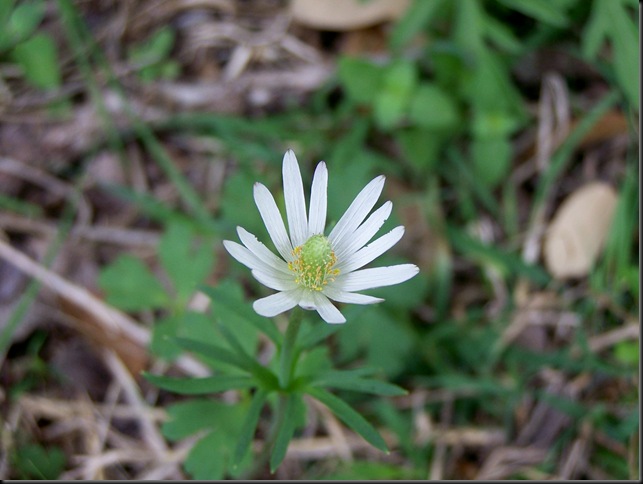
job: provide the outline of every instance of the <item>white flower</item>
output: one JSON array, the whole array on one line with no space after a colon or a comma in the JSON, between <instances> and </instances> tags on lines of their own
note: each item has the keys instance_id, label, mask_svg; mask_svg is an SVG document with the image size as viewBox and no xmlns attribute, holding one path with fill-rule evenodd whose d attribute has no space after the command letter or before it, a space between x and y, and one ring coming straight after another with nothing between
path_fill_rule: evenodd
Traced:
<instances>
[{"instance_id":1,"label":"white flower","mask_svg":"<svg viewBox=\"0 0 643 484\"><path fill-rule=\"evenodd\" d=\"M254 199L269 234L281 258L274 254L252 234L238 226L237 232L243 245L226 240L223 245L234 258L251 269L253 275L259 282L279 292L254 302L253 309L262 316L272 317L298 305L305 309L315 309L327 323L343 323L347 320L328 299L343 303L371 304L383 301L383 299L357 293L356 291L397 284L412 278L419 270L414 264L407 264L358 270L379 256L399 241L404 232L404 226L399 226L367 245L391 213L392 204L389 200L365 219L378 200L384 185L384 176L376 177L360 192L328 236L324 235L326 219L328 171L324 162L318 163L313 177L309 210L307 215L303 185L297 160L293 151L288 149L283 160L283 187L290 237L287 232L281 215L273 197L267 188L258 182L254 186Z\"/></svg>"}]
</instances>

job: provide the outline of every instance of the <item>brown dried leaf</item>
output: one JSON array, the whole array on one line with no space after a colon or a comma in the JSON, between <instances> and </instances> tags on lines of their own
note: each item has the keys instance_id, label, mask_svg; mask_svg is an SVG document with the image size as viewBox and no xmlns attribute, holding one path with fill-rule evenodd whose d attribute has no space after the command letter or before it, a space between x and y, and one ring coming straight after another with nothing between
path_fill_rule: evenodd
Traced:
<instances>
[{"instance_id":1,"label":"brown dried leaf","mask_svg":"<svg viewBox=\"0 0 643 484\"><path fill-rule=\"evenodd\" d=\"M544 259L548 270L555 278L562 279L572 277L581 277L587 275L597 258L605 242L612 221L617 200L616 192L610 185L600 182L593 182L578 189L566 198L558 210L549 226L544 245Z\"/></svg>"}]
</instances>

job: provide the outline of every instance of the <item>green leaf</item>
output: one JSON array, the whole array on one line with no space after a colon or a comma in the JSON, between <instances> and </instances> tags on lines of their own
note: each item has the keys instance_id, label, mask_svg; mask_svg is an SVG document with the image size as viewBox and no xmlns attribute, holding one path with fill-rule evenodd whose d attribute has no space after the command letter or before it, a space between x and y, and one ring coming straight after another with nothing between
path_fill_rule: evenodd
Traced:
<instances>
[{"instance_id":1,"label":"green leaf","mask_svg":"<svg viewBox=\"0 0 643 484\"><path fill-rule=\"evenodd\" d=\"M12 44L16 44L26 39L34 33L43 19L46 13L46 6L43 0L31 1L24 1L17 5L12 9L12 2L3 0L1 9L4 22L0 22L0 52L4 50L12 47Z\"/></svg>"},{"instance_id":2,"label":"green leaf","mask_svg":"<svg viewBox=\"0 0 643 484\"><path fill-rule=\"evenodd\" d=\"M170 302L167 293L161 284L142 261L130 255L122 255L100 273L98 280L100 287L106 294L107 302L124 310L132 311L157 308L166 306Z\"/></svg>"},{"instance_id":3,"label":"green leaf","mask_svg":"<svg viewBox=\"0 0 643 484\"><path fill-rule=\"evenodd\" d=\"M407 10L404 16L398 21L390 35L390 45L394 50L402 47L416 35L422 31L429 23L442 3L442 0L423 0L419 1L415 1Z\"/></svg>"},{"instance_id":4,"label":"green leaf","mask_svg":"<svg viewBox=\"0 0 643 484\"><path fill-rule=\"evenodd\" d=\"M285 403L285 417L282 421L282 424L278 430L274 446L271 453L270 464L271 474L277 469L283 460L286 454L288 446L293 436L296 424L297 423L295 417L297 404L301 401L301 395L297 393L290 393Z\"/></svg>"},{"instance_id":5,"label":"green leaf","mask_svg":"<svg viewBox=\"0 0 643 484\"><path fill-rule=\"evenodd\" d=\"M357 412L345 402L327 391L320 388L312 387L307 390L307 393L318 400L325 405L339 418L372 445L380 450L388 453L388 449L385 442L375 428L369 423Z\"/></svg>"},{"instance_id":6,"label":"green leaf","mask_svg":"<svg viewBox=\"0 0 643 484\"><path fill-rule=\"evenodd\" d=\"M25 77L33 86L43 89L54 89L60 86L62 78L56 45L51 37L44 33L39 33L16 45L12 52L15 59L21 66L24 72Z\"/></svg>"},{"instance_id":7,"label":"green leaf","mask_svg":"<svg viewBox=\"0 0 643 484\"><path fill-rule=\"evenodd\" d=\"M409 115L409 119L420 127L433 130L442 130L446 131L453 130L458 126L461 121L457 107L452 96L433 83L423 82L417 89L414 94L410 106Z\"/></svg>"},{"instance_id":8,"label":"green leaf","mask_svg":"<svg viewBox=\"0 0 643 484\"><path fill-rule=\"evenodd\" d=\"M227 444L225 436L216 431L212 431L198 441L191 449L189 454L185 460L184 465L185 469L189 472L194 480L210 481L213 480L222 480L225 476L226 467L224 450Z\"/></svg>"},{"instance_id":9,"label":"green leaf","mask_svg":"<svg viewBox=\"0 0 643 484\"><path fill-rule=\"evenodd\" d=\"M474 139L471 145L471 152L474 174L477 180L490 188L496 187L501 181L505 180L509 171L512 157L512 147L510 141L505 137L500 136L491 138L478 138Z\"/></svg>"},{"instance_id":10,"label":"green leaf","mask_svg":"<svg viewBox=\"0 0 643 484\"><path fill-rule=\"evenodd\" d=\"M557 27L567 27L569 24L569 19L559 4L550 0L499 0L504 4L510 8L520 12L537 20Z\"/></svg>"},{"instance_id":11,"label":"green leaf","mask_svg":"<svg viewBox=\"0 0 643 484\"><path fill-rule=\"evenodd\" d=\"M20 479L32 479L55 480L59 477L63 470L65 465L65 454L59 447L53 446L49 448L45 448L38 444L26 444L16 449L13 458L13 465L22 478Z\"/></svg>"},{"instance_id":12,"label":"green leaf","mask_svg":"<svg viewBox=\"0 0 643 484\"><path fill-rule=\"evenodd\" d=\"M190 227L178 222L170 222L160 242L158 248L160 261L172 281L174 288L181 303L185 304L195 291L212 270L214 259L214 251L209 240L202 240L198 246L194 247L195 237Z\"/></svg>"},{"instance_id":13,"label":"green leaf","mask_svg":"<svg viewBox=\"0 0 643 484\"><path fill-rule=\"evenodd\" d=\"M384 70L382 67L362 59L346 57L340 57L338 64L338 77L348 97L358 104L370 105L375 97L382 81Z\"/></svg>"},{"instance_id":14,"label":"green leaf","mask_svg":"<svg viewBox=\"0 0 643 484\"><path fill-rule=\"evenodd\" d=\"M389 130L399 123L405 115L413 92L417 82L418 75L416 65L408 61L400 61L393 62L387 69L382 80L382 85L375 99L374 108L374 115L377 125L384 130Z\"/></svg>"},{"instance_id":15,"label":"green leaf","mask_svg":"<svg viewBox=\"0 0 643 484\"><path fill-rule=\"evenodd\" d=\"M218 321L225 324L234 331L235 327L239 328L239 332L244 328L250 325L262 332L272 340L276 345L280 345L282 336L272 319L263 317L256 313L244 298L242 289L237 282L229 281L224 281L215 287L202 285L201 289L211 300L211 311ZM247 352L253 353L256 342L256 336L251 340L249 334L245 334L245 340L241 340ZM236 337L243 337L238 332Z\"/></svg>"},{"instance_id":16,"label":"green leaf","mask_svg":"<svg viewBox=\"0 0 643 484\"><path fill-rule=\"evenodd\" d=\"M245 360L229 350L220 346L193 340L191 339L178 337L176 340L179 345L184 349L198 354L202 356L207 360L212 360L239 368L247 372L251 372L251 367L250 369Z\"/></svg>"},{"instance_id":17,"label":"green leaf","mask_svg":"<svg viewBox=\"0 0 643 484\"><path fill-rule=\"evenodd\" d=\"M189 378L181 378L156 375L144 371L143 376L153 384L163 389L176 393L188 395L217 393L233 389L244 389L256 386L255 380L252 377L219 375L207 377Z\"/></svg>"},{"instance_id":18,"label":"green leaf","mask_svg":"<svg viewBox=\"0 0 643 484\"><path fill-rule=\"evenodd\" d=\"M238 466L246 454L249 448L256 430L257 425L260 417L261 411L266 401L268 394L268 392L262 389L258 389L253 396L251 403L240 431L233 459L233 466Z\"/></svg>"},{"instance_id":19,"label":"green leaf","mask_svg":"<svg viewBox=\"0 0 643 484\"><path fill-rule=\"evenodd\" d=\"M405 157L418 169L423 170L422 173L431 173L435 168L439 159L438 155L445 142L445 138L433 131L422 128L413 127L408 129L399 130L395 133L395 137L401 147Z\"/></svg>"},{"instance_id":20,"label":"green leaf","mask_svg":"<svg viewBox=\"0 0 643 484\"><path fill-rule=\"evenodd\" d=\"M397 396L409 394L406 390L396 385L376 380L362 378L349 371L338 371L328 371L315 376L309 384L312 386L320 386L359 392L385 396Z\"/></svg>"},{"instance_id":21,"label":"green leaf","mask_svg":"<svg viewBox=\"0 0 643 484\"><path fill-rule=\"evenodd\" d=\"M152 338L150 344L150 350L158 357L171 361L178 357L181 353L181 349L177 344L175 339L181 327L181 323L184 319L182 315L170 315L157 321L152 328Z\"/></svg>"}]
</instances>

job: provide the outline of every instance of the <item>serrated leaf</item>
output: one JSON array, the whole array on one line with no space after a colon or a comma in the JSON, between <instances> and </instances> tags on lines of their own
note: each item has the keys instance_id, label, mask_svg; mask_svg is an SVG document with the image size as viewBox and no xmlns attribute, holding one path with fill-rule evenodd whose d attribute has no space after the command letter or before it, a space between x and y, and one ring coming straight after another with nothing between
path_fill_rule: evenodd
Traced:
<instances>
[{"instance_id":1,"label":"serrated leaf","mask_svg":"<svg viewBox=\"0 0 643 484\"><path fill-rule=\"evenodd\" d=\"M214 262L214 251L208 239L200 242L198 246L194 248L195 236L190 227L178 222L170 222L158 246L159 256L161 262L172 282L178 297L182 303L187 303L188 299L195 291L198 285L202 283L211 270Z\"/></svg>"},{"instance_id":2,"label":"serrated leaf","mask_svg":"<svg viewBox=\"0 0 643 484\"><path fill-rule=\"evenodd\" d=\"M255 393L252 399L251 403L240 431L239 436L233 457L233 466L238 466L246 454L254 436L261 412L267 398L268 392L262 389L258 389Z\"/></svg>"},{"instance_id":3,"label":"serrated leaf","mask_svg":"<svg viewBox=\"0 0 643 484\"><path fill-rule=\"evenodd\" d=\"M363 437L367 441L372 445L380 450L388 453L388 449L386 443L374 427L369 423L356 411L345 402L327 391L320 388L311 387L307 391L307 393L318 400L329 408L337 417Z\"/></svg>"},{"instance_id":4,"label":"serrated leaf","mask_svg":"<svg viewBox=\"0 0 643 484\"><path fill-rule=\"evenodd\" d=\"M277 436L271 453L270 464L271 473L274 473L283 460L286 454L288 446L293 436L296 424L295 413L297 404L301 399L301 395L292 392L288 397L285 403L285 407L284 411L285 417L282 421L282 425L278 430Z\"/></svg>"},{"instance_id":5,"label":"serrated leaf","mask_svg":"<svg viewBox=\"0 0 643 484\"><path fill-rule=\"evenodd\" d=\"M191 395L217 393L233 389L244 389L256 386L255 380L251 377L239 376L220 375L207 377L189 378L168 377L160 375L156 375L145 372L142 375L153 384L165 390L180 394Z\"/></svg>"},{"instance_id":6,"label":"serrated leaf","mask_svg":"<svg viewBox=\"0 0 643 484\"><path fill-rule=\"evenodd\" d=\"M169 304L169 298L163 286L142 261L130 255L122 255L100 273L98 280L100 288L106 293L106 301L121 309L132 311L163 307Z\"/></svg>"}]
</instances>

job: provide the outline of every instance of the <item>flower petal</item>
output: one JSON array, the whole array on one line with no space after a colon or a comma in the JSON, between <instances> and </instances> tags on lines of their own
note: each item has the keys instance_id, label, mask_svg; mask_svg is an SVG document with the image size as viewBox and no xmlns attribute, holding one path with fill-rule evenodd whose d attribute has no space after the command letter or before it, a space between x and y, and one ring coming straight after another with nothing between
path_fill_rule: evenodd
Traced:
<instances>
[{"instance_id":1,"label":"flower petal","mask_svg":"<svg viewBox=\"0 0 643 484\"><path fill-rule=\"evenodd\" d=\"M291 260L293 247L287 234L280 212L272 195L268 189L262 183L255 183L254 188L254 199L269 234L277 250L282 256L287 261Z\"/></svg>"},{"instance_id":2,"label":"flower petal","mask_svg":"<svg viewBox=\"0 0 643 484\"><path fill-rule=\"evenodd\" d=\"M348 273L360 268L372 261L388 250L400 240L403 235L405 230L403 226L398 226L386 234L380 237L370 244L364 247L345 259L338 262L336 268L340 270L340 273Z\"/></svg>"},{"instance_id":3,"label":"flower petal","mask_svg":"<svg viewBox=\"0 0 643 484\"><path fill-rule=\"evenodd\" d=\"M384 299L362 294L343 291L332 287L327 287L322 291L326 296L335 301L345 303L358 304L362 305L379 303L384 301Z\"/></svg>"},{"instance_id":4,"label":"flower petal","mask_svg":"<svg viewBox=\"0 0 643 484\"><path fill-rule=\"evenodd\" d=\"M319 292L314 292L312 295L316 309L324 321L331 324L338 324L346 322L346 319L342 314L329 300L326 296Z\"/></svg>"},{"instance_id":5,"label":"flower petal","mask_svg":"<svg viewBox=\"0 0 643 484\"><path fill-rule=\"evenodd\" d=\"M391 214L392 208L392 203L389 200L369 216L367 220L354 232L351 237L344 239L343 243L335 248L335 253L338 260L346 260L366 244L374 236Z\"/></svg>"},{"instance_id":6,"label":"flower petal","mask_svg":"<svg viewBox=\"0 0 643 484\"><path fill-rule=\"evenodd\" d=\"M393 266L365 269L349 273L343 276L338 276L335 282L335 287L348 292L393 285L403 282L413 277L419 272L419 268L413 264L402 264Z\"/></svg>"},{"instance_id":7,"label":"flower petal","mask_svg":"<svg viewBox=\"0 0 643 484\"><path fill-rule=\"evenodd\" d=\"M239 226L238 225L237 232L239 237L243 244L258 258L265 262L273 268L285 274L292 274L288 268L287 263L278 257L263 244L258 240L256 236Z\"/></svg>"},{"instance_id":8,"label":"flower petal","mask_svg":"<svg viewBox=\"0 0 643 484\"><path fill-rule=\"evenodd\" d=\"M308 225L306 213L306 208L304 192L302 180L297 160L293 151L289 149L284 156L282 170L284 194L288 224L292 243L296 247L302 245L308 239Z\"/></svg>"},{"instance_id":9,"label":"flower petal","mask_svg":"<svg viewBox=\"0 0 643 484\"><path fill-rule=\"evenodd\" d=\"M227 240L223 240L223 245L233 258L234 258L239 262L251 269L260 269L266 271L273 270L270 265L262 260L245 247L235 242Z\"/></svg>"},{"instance_id":10,"label":"flower petal","mask_svg":"<svg viewBox=\"0 0 643 484\"><path fill-rule=\"evenodd\" d=\"M260 283L272 289L280 291L287 291L295 289L299 287L295 282L293 277L288 277L284 274L273 271L269 272L257 269L253 269L252 274Z\"/></svg>"},{"instance_id":11,"label":"flower petal","mask_svg":"<svg viewBox=\"0 0 643 484\"><path fill-rule=\"evenodd\" d=\"M383 189L385 178L384 176L379 176L374 179L360 192L330 233L329 238L333 247L341 246L344 238L352 236L352 234L362 222L376 203Z\"/></svg>"},{"instance_id":12,"label":"flower petal","mask_svg":"<svg viewBox=\"0 0 643 484\"><path fill-rule=\"evenodd\" d=\"M318 234L324 234L327 211L327 194L328 172L326 165L322 160L317 166L313 178L311 189L311 196L309 209L308 232L308 237Z\"/></svg>"},{"instance_id":13,"label":"flower petal","mask_svg":"<svg viewBox=\"0 0 643 484\"><path fill-rule=\"evenodd\" d=\"M275 294L256 300L253 304L253 309L259 314L266 317L272 317L288 310L292 308L299 303L301 289L297 289L292 291L279 292Z\"/></svg>"}]
</instances>

